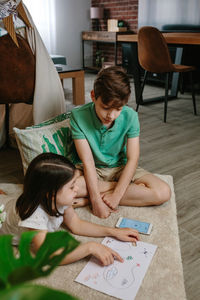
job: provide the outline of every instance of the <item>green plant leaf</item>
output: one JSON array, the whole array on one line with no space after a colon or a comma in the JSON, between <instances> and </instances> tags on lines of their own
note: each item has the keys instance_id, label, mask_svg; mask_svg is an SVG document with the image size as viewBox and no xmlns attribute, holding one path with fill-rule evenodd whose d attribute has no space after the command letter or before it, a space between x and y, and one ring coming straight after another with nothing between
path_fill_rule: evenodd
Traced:
<instances>
[{"instance_id":1,"label":"green plant leaf","mask_svg":"<svg viewBox=\"0 0 200 300\"><path fill-rule=\"evenodd\" d=\"M19 285L17 285L13 287L0 292L0 299L3 300L42 300L46 299L51 300L74 300L79 299L74 297L69 294L56 290L45 287L44 286L27 284Z\"/></svg>"},{"instance_id":2,"label":"green plant leaf","mask_svg":"<svg viewBox=\"0 0 200 300\"><path fill-rule=\"evenodd\" d=\"M74 239L69 233L65 231L61 231L57 232L47 233L46 237L43 243L35 256L33 256L30 250L31 242L33 238L37 233L36 231L30 231L22 233L20 241L19 246L19 258L14 255L12 244L12 235L6 235L0 236L0 289L13 285L18 284L25 281L32 280L39 277L46 276L61 262L64 257L78 246L79 242ZM62 249L60 254L52 256L53 253L60 249Z\"/></svg>"}]
</instances>

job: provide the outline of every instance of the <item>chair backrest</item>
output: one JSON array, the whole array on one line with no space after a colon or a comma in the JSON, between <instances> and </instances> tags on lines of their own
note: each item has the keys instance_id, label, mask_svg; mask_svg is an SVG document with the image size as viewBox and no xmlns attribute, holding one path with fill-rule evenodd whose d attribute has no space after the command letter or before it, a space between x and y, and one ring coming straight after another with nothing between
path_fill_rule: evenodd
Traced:
<instances>
[{"instance_id":1,"label":"chair backrest","mask_svg":"<svg viewBox=\"0 0 200 300\"><path fill-rule=\"evenodd\" d=\"M139 29L138 36L138 56L140 65L147 71L156 73L160 73L169 72L173 71L173 67L172 63L167 44L162 34L157 28L149 26L144 26Z\"/></svg>"}]
</instances>

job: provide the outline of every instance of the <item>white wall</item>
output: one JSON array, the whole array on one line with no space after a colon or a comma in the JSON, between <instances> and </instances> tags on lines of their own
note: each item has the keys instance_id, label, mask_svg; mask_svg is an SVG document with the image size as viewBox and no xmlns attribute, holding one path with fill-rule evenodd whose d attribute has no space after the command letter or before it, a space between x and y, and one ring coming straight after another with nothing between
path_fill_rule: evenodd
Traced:
<instances>
[{"instance_id":1,"label":"white wall","mask_svg":"<svg viewBox=\"0 0 200 300\"><path fill-rule=\"evenodd\" d=\"M91 0L29 0L24 0L25 5L26 5L43 40L50 54L55 54L64 55L67 59L67 64L71 66L82 66L82 51L81 32L90 30L90 16L89 12L91 4ZM91 46L86 47L86 56L91 56Z\"/></svg>"},{"instance_id":2,"label":"white wall","mask_svg":"<svg viewBox=\"0 0 200 300\"><path fill-rule=\"evenodd\" d=\"M169 24L198 25L200 24L200 0L139 0L138 27L149 25L158 27L161 31L163 25Z\"/></svg>"},{"instance_id":3,"label":"white wall","mask_svg":"<svg viewBox=\"0 0 200 300\"><path fill-rule=\"evenodd\" d=\"M91 0L57 0L55 9L56 11L56 33L55 31L57 49L56 50L57 53L52 54L61 54L67 57L67 64L72 66L77 65L82 65L82 51L81 32L90 30L90 17L89 12L91 4Z\"/></svg>"}]
</instances>

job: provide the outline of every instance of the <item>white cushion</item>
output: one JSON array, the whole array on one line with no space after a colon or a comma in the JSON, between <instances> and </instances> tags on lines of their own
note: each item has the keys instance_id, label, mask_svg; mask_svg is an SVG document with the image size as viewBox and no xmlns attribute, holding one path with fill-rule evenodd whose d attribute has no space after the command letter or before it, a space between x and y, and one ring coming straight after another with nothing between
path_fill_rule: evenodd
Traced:
<instances>
[{"instance_id":1,"label":"white cushion","mask_svg":"<svg viewBox=\"0 0 200 300\"><path fill-rule=\"evenodd\" d=\"M59 154L68 157L71 152L72 142L70 127L69 116L70 118L70 113L64 113L54 118L33 126L23 129L13 128L20 153L22 161L24 172L25 173L29 164L32 160L36 156L41 153L47 152L51 152Z\"/></svg>"}]
</instances>

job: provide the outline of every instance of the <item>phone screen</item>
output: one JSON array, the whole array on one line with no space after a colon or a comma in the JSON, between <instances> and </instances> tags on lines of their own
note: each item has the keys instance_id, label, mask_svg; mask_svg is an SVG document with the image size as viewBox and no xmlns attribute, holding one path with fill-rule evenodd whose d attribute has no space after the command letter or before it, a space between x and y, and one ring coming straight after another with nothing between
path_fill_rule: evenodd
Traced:
<instances>
[{"instance_id":1,"label":"phone screen","mask_svg":"<svg viewBox=\"0 0 200 300\"><path fill-rule=\"evenodd\" d=\"M147 234L149 229L150 223L144 222L139 221L126 218L123 218L121 221L121 223L119 225L120 228L132 228L138 230L139 233L142 233Z\"/></svg>"}]
</instances>

